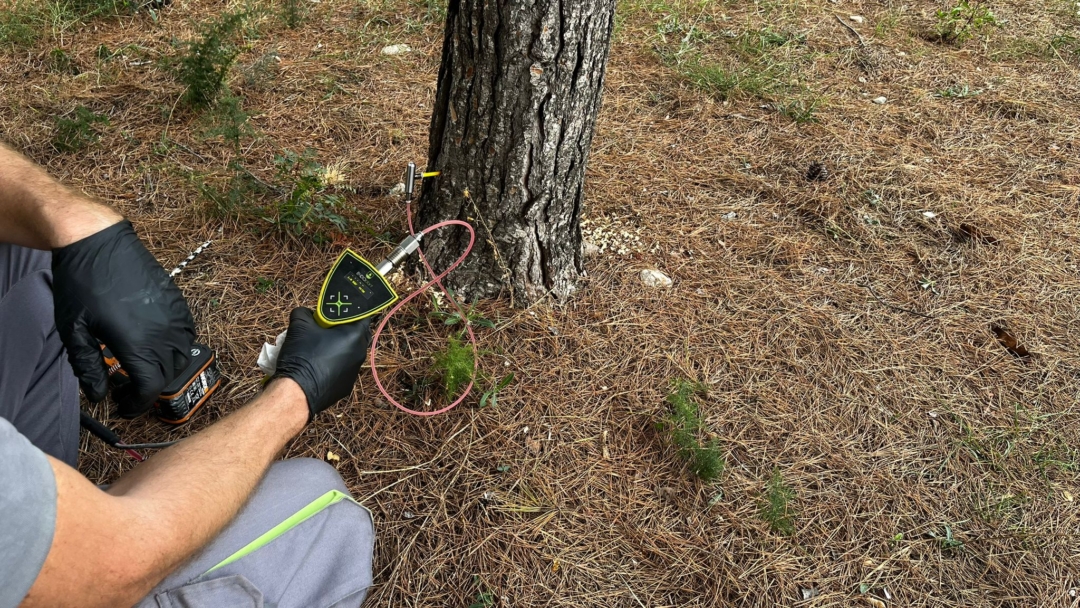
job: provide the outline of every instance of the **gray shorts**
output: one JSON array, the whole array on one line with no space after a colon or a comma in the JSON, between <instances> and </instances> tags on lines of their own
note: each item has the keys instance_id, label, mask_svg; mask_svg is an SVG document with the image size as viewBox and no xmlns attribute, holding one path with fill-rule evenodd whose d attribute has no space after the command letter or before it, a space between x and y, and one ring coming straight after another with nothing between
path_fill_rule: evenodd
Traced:
<instances>
[{"instance_id":1,"label":"gray shorts","mask_svg":"<svg viewBox=\"0 0 1080 608\"><path fill-rule=\"evenodd\" d=\"M196 557L160 584L136 608L287 607L360 607L372 582L372 556L374 533L371 516L365 508L352 501L336 471L323 461L311 459L293 459L275 463L249 502L230 526Z\"/></svg>"}]
</instances>

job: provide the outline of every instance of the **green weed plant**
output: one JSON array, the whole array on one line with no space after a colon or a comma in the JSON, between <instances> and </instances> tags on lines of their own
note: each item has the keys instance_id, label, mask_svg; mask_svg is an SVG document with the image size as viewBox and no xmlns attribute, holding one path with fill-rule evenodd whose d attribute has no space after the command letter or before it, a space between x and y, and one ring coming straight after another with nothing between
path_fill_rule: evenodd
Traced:
<instances>
[{"instance_id":1,"label":"green weed plant","mask_svg":"<svg viewBox=\"0 0 1080 608\"><path fill-rule=\"evenodd\" d=\"M62 152L70 152L80 150L98 141L100 135L96 125L106 125L110 122L107 116L98 114L83 106L78 106L71 118L58 118L56 124L56 130L53 141L54 148Z\"/></svg>"},{"instance_id":2,"label":"green weed plant","mask_svg":"<svg viewBox=\"0 0 1080 608\"><path fill-rule=\"evenodd\" d=\"M947 524L943 526L944 533L939 533L934 531L928 532L931 536L937 539L939 545L943 552L957 551L964 548L964 542L955 537L951 526Z\"/></svg>"},{"instance_id":3,"label":"green weed plant","mask_svg":"<svg viewBox=\"0 0 1080 608\"><path fill-rule=\"evenodd\" d=\"M316 161L312 149L300 154L287 150L274 159L278 172L278 181L285 186L287 193L277 205L274 221L278 228L298 234L306 232L312 229L317 232L324 228L332 227L344 231L347 227L347 223L340 211L344 204L344 198L333 190L332 184L327 183L327 175L325 167Z\"/></svg>"},{"instance_id":4,"label":"green weed plant","mask_svg":"<svg viewBox=\"0 0 1080 608\"><path fill-rule=\"evenodd\" d=\"M963 99L977 96L984 92L980 89L973 89L965 84L955 84L937 91L936 95L941 98L954 99Z\"/></svg>"},{"instance_id":5,"label":"green weed plant","mask_svg":"<svg viewBox=\"0 0 1080 608\"><path fill-rule=\"evenodd\" d=\"M276 49L272 49L261 56L249 65L244 66L241 71L243 79L244 86L256 89L262 89L271 84L280 71L279 68L280 57Z\"/></svg>"},{"instance_id":6,"label":"green weed plant","mask_svg":"<svg viewBox=\"0 0 1080 608\"><path fill-rule=\"evenodd\" d=\"M671 407L671 412L665 425L670 431L671 439L680 457L686 461L691 471L703 481L708 482L716 480L724 470L725 462L716 438L703 443L699 439L699 435L707 430L701 417L696 397L705 393L704 385L683 379L674 382L672 391L666 398Z\"/></svg>"},{"instance_id":7,"label":"green weed plant","mask_svg":"<svg viewBox=\"0 0 1080 608\"><path fill-rule=\"evenodd\" d=\"M36 42L47 28L47 16L43 8L37 3L30 0L16 0L8 10L0 12L0 47L5 47L9 50L30 47Z\"/></svg>"},{"instance_id":8,"label":"green weed plant","mask_svg":"<svg viewBox=\"0 0 1080 608\"><path fill-rule=\"evenodd\" d=\"M233 41L242 25L245 18L244 13L228 13L201 26L196 39L184 42L180 54L169 61L169 66L177 79L186 87L183 97L184 102L190 107L203 108L210 106L217 98L224 87L228 72L239 52Z\"/></svg>"},{"instance_id":9,"label":"green weed plant","mask_svg":"<svg viewBox=\"0 0 1080 608\"><path fill-rule=\"evenodd\" d=\"M303 22L307 15L306 0L282 0L281 10L280 15L283 23L290 29L297 29Z\"/></svg>"},{"instance_id":10,"label":"green weed plant","mask_svg":"<svg viewBox=\"0 0 1080 608\"><path fill-rule=\"evenodd\" d=\"M794 534L794 513L790 504L795 495L793 490L785 484L779 469L774 469L766 485L766 490L761 507L761 517L769 526L772 531L787 536Z\"/></svg>"},{"instance_id":11,"label":"green weed plant","mask_svg":"<svg viewBox=\"0 0 1080 608\"><path fill-rule=\"evenodd\" d=\"M229 94L218 99L214 106L214 110L211 118L212 122L211 126L206 132L206 136L211 137L220 136L238 154L242 140L256 136L248 120L249 116L242 108L242 99L237 96Z\"/></svg>"},{"instance_id":12,"label":"green weed plant","mask_svg":"<svg viewBox=\"0 0 1080 608\"><path fill-rule=\"evenodd\" d=\"M60 48L54 48L49 54L49 59L48 61L50 69L56 73L63 74L77 75L79 71L78 67L67 52Z\"/></svg>"},{"instance_id":13,"label":"green weed plant","mask_svg":"<svg viewBox=\"0 0 1080 608\"><path fill-rule=\"evenodd\" d=\"M116 16L133 13L138 7L138 3L134 0L66 0L63 4L74 18L79 20L102 17Z\"/></svg>"},{"instance_id":14,"label":"green weed plant","mask_svg":"<svg viewBox=\"0 0 1080 608\"><path fill-rule=\"evenodd\" d=\"M473 380L474 372L474 355L472 346L464 341L458 336L450 336L445 349L435 355L432 366L433 374L441 379L445 397L449 399L458 393L460 389Z\"/></svg>"},{"instance_id":15,"label":"green weed plant","mask_svg":"<svg viewBox=\"0 0 1080 608\"><path fill-rule=\"evenodd\" d=\"M7 10L0 10L0 46L12 49L29 48L51 32L55 38L57 33L77 23L100 17L107 17L133 13L137 7L136 0L52 0L48 2L37 0L15 0Z\"/></svg>"},{"instance_id":16,"label":"green weed plant","mask_svg":"<svg viewBox=\"0 0 1080 608\"><path fill-rule=\"evenodd\" d=\"M823 99L819 98L815 98L808 101L800 100L794 100L787 103L780 104L776 107L780 114L799 124L805 124L817 122L817 112L825 103Z\"/></svg>"},{"instance_id":17,"label":"green weed plant","mask_svg":"<svg viewBox=\"0 0 1080 608\"><path fill-rule=\"evenodd\" d=\"M1001 26L991 9L977 1L960 0L957 4L949 8L936 11L937 22L935 28L935 34L941 42L952 44L962 44L988 28Z\"/></svg>"}]
</instances>

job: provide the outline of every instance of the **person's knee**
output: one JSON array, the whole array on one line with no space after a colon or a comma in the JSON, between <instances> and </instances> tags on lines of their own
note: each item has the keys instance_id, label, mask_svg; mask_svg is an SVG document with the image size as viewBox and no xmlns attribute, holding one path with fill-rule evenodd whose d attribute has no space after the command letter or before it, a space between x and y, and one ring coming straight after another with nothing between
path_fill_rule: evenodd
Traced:
<instances>
[{"instance_id":1,"label":"person's knee","mask_svg":"<svg viewBox=\"0 0 1080 608\"><path fill-rule=\"evenodd\" d=\"M11 288L32 273L51 269L51 252L36 250L5 243L0 243L0 299L4 298Z\"/></svg>"},{"instance_id":2,"label":"person's knee","mask_svg":"<svg viewBox=\"0 0 1080 608\"><path fill-rule=\"evenodd\" d=\"M19 336L18 342L22 348L29 338L41 343L56 331L53 310L53 296L51 288L51 272L47 270L39 270L25 276L0 299L0 310L4 310L7 326L0 328L0 334L7 336Z\"/></svg>"},{"instance_id":3,"label":"person's knee","mask_svg":"<svg viewBox=\"0 0 1080 608\"><path fill-rule=\"evenodd\" d=\"M337 490L349 494L344 482L334 467L323 461L310 458L293 458L274 463L266 477L273 485L278 486L293 487L297 492L313 494L319 496L331 490Z\"/></svg>"}]
</instances>

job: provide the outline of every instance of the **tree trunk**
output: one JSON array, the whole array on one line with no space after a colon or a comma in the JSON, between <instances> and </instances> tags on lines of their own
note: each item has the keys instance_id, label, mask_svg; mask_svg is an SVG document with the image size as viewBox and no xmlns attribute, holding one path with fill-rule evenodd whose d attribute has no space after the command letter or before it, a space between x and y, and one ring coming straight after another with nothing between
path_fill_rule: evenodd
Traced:
<instances>
[{"instance_id":1,"label":"tree trunk","mask_svg":"<svg viewBox=\"0 0 1080 608\"><path fill-rule=\"evenodd\" d=\"M419 205L419 227L453 217L471 222L477 230L477 245L469 259L450 276L448 285L466 300L496 295L506 289L515 305L529 304L550 293L560 303L574 293L582 268L580 219L585 167L599 109L616 0L449 0L443 55L431 125L428 171L440 171L440 176L425 181ZM459 256L467 240L464 231L453 228L434 233L425 240L425 251L437 270L445 267Z\"/></svg>"}]
</instances>

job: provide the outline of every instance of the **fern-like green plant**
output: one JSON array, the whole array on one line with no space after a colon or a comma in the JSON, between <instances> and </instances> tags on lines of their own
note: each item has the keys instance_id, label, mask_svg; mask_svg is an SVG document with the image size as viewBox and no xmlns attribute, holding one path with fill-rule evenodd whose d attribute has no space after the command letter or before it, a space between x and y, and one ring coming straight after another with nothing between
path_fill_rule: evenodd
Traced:
<instances>
[{"instance_id":1,"label":"fern-like green plant","mask_svg":"<svg viewBox=\"0 0 1080 608\"><path fill-rule=\"evenodd\" d=\"M299 27L304 20L307 14L306 0L283 0L281 8L281 18L285 25L290 29L295 29Z\"/></svg>"},{"instance_id":2,"label":"fern-like green plant","mask_svg":"<svg viewBox=\"0 0 1080 608\"><path fill-rule=\"evenodd\" d=\"M184 42L181 53L170 61L170 66L177 79L186 86L183 99L190 107L201 108L206 107L213 103L223 88L229 69L240 52L232 41L245 19L244 13L226 13L217 19L204 24L199 30L199 35L196 39Z\"/></svg>"},{"instance_id":3,"label":"fern-like green plant","mask_svg":"<svg viewBox=\"0 0 1080 608\"><path fill-rule=\"evenodd\" d=\"M769 525L771 530L777 533L789 536L794 534L794 513L790 504L795 495L793 490L785 484L779 469L774 469L766 485L766 490L761 507L761 516Z\"/></svg>"},{"instance_id":4,"label":"fern-like green plant","mask_svg":"<svg viewBox=\"0 0 1080 608\"><path fill-rule=\"evenodd\" d=\"M703 444L699 441L698 436L707 429L701 418L696 396L706 393L704 388L701 384L682 379L674 382L672 391L666 399L672 408L666 426L670 428L671 439L680 457L686 461L691 471L703 481L710 482L718 478L725 468L725 462L720 450L719 442L714 438Z\"/></svg>"},{"instance_id":5,"label":"fern-like green plant","mask_svg":"<svg viewBox=\"0 0 1080 608\"><path fill-rule=\"evenodd\" d=\"M78 106L71 118L58 118L53 144L58 151L65 152L77 151L96 142L100 138L95 124L108 124L109 120L106 115L98 114L83 106Z\"/></svg>"},{"instance_id":6,"label":"fern-like green plant","mask_svg":"<svg viewBox=\"0 0 1080 608\"><path fill-rule=\"evenodd\" d=\"M446 398L452 398L458 391L472 380L474 375L474 356L471 344L465 343L458 336L450 336L445 349L436 355L433 362L432 371L441 378Z\"/></svg>"},{"instance_id":7,"label":"fern-like green plant","mask_svg":"<svg viewBox=\"0 0 1080 608\"><path fill-rule=\"evenodd\" d=\"M242 99L232 94L221 97L215 104L212 119L212 126L205 132L208 137L221 136L230 147L238 153L242 139L255 136L255 132L248 121L249 116L242 108Z\"/></svg>"}]
</instances>

